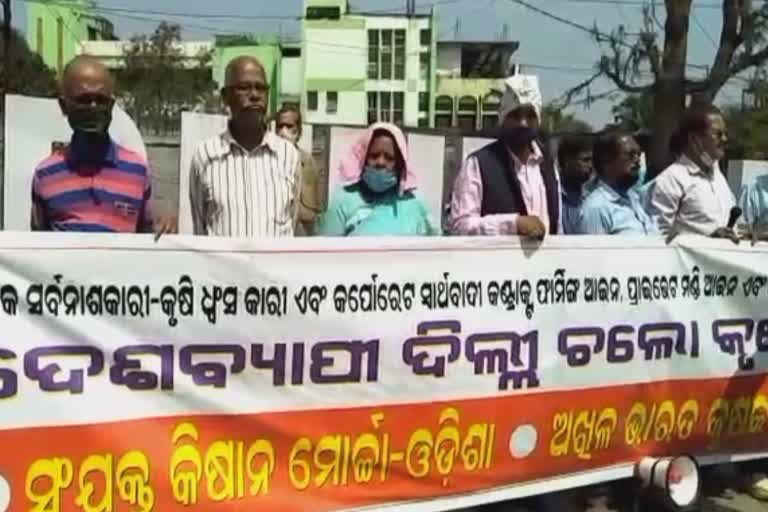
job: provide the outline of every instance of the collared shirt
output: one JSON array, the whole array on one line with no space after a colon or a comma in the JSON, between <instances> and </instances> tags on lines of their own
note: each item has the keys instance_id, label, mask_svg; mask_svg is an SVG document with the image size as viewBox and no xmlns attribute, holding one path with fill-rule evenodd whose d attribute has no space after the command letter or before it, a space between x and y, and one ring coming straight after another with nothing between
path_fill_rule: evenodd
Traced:
<instances>
[{"instance_id":1,"label":"collared shirt","mask_svg":"<svg viewBox=\"0 0 768 512\"><path fill-rule=\"evenodd\" d=\"M743 220L748 226L762 232L768 229L768 175L763 175L756 178L754 182L742 188L739 201L740 206L743 212Z\"/></svg>"},{"instance_id":2,"label":"collared shirt","mask_svg":"<svg viewBox=\"0 0 768 512\"><path fill-rule=\"evenodd\" d=\"M568 192L565 187L561 187L561 206L562 228L562 233L567 235L578 234L577 229L582 205L584 200L589 193L594 189L597 184L598 180L594 179L590 179L582 188L578 193Z\"/></svg>"},{"instance_id":3,"label":"collared shirt","mask_svg":"<svg viewBox=\"0 0 768 512\"><path fill-rule=\"evenodd\" d=\"M195 235L272 238L293 236L298 213L301 184L301 168L299 152L294 145L270 132L265 133L262 143L250 152L237 143L228 130L223 134L202 143L193 157L190 173L190 198Z\"/></svg>"},{"instance_id":4,"label":"collared shirt","mask_svg":"<svg viewBox=\"0 0 768 512\"><path fill-rule=\"evenodd\" d=\"M602 235L647 235L659 233L655 223L645 210L638 194L634 190L630 190L625 194L621 194L600 179L595 188L583 202L576 231L581 234Z\"/></svg>"},{"instance_id":5,"label":"collared shirt","mask_svg":"<svg viewBox=\"0 0 768 512\"><path fill-rule=\"evenodd\" d=\"M651 194L652 210L661 233L666 236L673 230L679 234L698 234L708 236L719 228L726 226L731 209L735 206L735 197L717 164L712 168L712 173L708 173L699 168L694 162L684 155L660 174L655 180Z\"/></svg>"},{"instance_id":6,"label":"collared shirt","mask_svg":"<svg viewBox=\"0 0 768 512\"><path fill-rule=\"evenodd\" d=\"M39 165L35 170L32 182L32 217L31 226L33 230L49 231L104 232L132 233L153 231L153 222L149 204L151 196L151 178L146 159L112 141L102 162L96 164L85 163L83 157L76 152L74 141L62 151L57 151Z\"/></svg>"},{"instance_id":7,"label":"collared shirt","mask_svg":"<svg viewBox=\"0 0 768 512\"><path fill-rule=\"evenodd\" d=\"M451 203L450 230L455 235L487 235L492 236L517 234L517 220L520 214L499 214L482 216L483 186L479 162L476 156L469 156L455 180ZM540 168L543 158L540 148L534 143L533 151L527 162L523 163L514 154L512 159L523 199L528 215L536 216L542 221L548 233L550 228L546 189Z\"/></svg>"}]
</instances>

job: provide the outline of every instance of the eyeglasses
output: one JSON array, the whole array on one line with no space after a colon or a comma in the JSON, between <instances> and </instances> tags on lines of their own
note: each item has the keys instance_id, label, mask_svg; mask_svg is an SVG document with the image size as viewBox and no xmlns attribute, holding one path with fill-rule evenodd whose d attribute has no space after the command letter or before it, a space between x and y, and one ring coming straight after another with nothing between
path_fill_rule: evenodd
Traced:
<instances>
[{"instance_id":1,"label":"eyeglasses","mask_svg":"<svg viewBox=\"0 0 768 512\"><path fill-rule=\"evenodd\" d=\"M64 100L72 105L84 107L89 106L110 107L114 105L115 101L113 97L101 94L93 94L88 93L70 97L65 97Z\"/></svg>"},{"instance_id":2,"label":"eyeglasses","mask_svg":"<svg viewBox=\"0 0 768 512\"><path fill-rule=\"evenodd\" d=\"M258 93L265 93L269 92L270 88L268 84L261 82L243 82L228 86L223 89L226 91L230 91L242 96L248 95L255 91Z\"/></svg>"}]
</instances>

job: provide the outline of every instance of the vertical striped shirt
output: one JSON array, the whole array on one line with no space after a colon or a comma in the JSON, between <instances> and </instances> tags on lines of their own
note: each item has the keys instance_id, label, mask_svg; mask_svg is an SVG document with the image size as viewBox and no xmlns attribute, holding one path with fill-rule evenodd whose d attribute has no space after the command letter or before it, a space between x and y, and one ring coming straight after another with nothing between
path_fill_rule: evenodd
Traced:
<instances>
[{"instance_id":1,"label":"vertical striped shirt","mask_svg":"<svg viewBox=\"0 0 768 512\"><path fill-rule=\"evenodd\" d=\"M151 178L145 158L120 146L113 141L102 163L85 164L73 149L73 145L56 152L36 167L32 183L32 229L43 231L116 232L123 233L152 232L153 224L149 206L151 194Z\"/></svg>"},{"instance_id":2,"label":"vertical striped shirt","mask_svg":"<svg viewBox=\"0 0 768 512\"><path fill-rule=\"evenodd\" d=\"M202 143L193 157L190 172L190 199L195 235L266 238L293 237L300 202L301 180L300 154L294 146L271 132L265 133L262 143L250 152L237 143L229 131Z\"/></svg>"}]
</instances>

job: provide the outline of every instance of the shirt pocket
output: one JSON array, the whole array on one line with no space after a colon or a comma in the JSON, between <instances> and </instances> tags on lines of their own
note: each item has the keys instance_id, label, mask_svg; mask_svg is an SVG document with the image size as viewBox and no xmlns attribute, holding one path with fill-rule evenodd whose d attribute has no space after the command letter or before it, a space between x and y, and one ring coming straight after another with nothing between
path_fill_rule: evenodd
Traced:
<instances>
[{"instance_id":1,"label":"shirt pocket","mask_svg":"<svg viewBox=\"0 0 768 512\"><path fill-rule=\"evenodd\" d=\"M286 228L293 224L296 207L300 205L298 197L294 197L295 185L294 180L285 177L280 181L275 180L274 201L274 210L272 213L276 227L281 228Z\"/></svg>"}]
</instances>

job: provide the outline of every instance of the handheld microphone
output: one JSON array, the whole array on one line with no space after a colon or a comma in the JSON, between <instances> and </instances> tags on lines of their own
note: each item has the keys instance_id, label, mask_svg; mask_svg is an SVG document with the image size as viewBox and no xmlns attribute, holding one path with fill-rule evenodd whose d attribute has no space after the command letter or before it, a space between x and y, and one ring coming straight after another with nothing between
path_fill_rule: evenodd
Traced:
<instances>
[{"instance_id":1,"label":"handheld microphone","mask_svg":"<svg viewBox=\"0 0 768 512\"><path fill-rule=\"evenodd\" d=\"M736 223L743 213L741 207L736 206L731 208L727 225L728 228L732 230L735 227Z\"/></svg>"}]
</instances>

